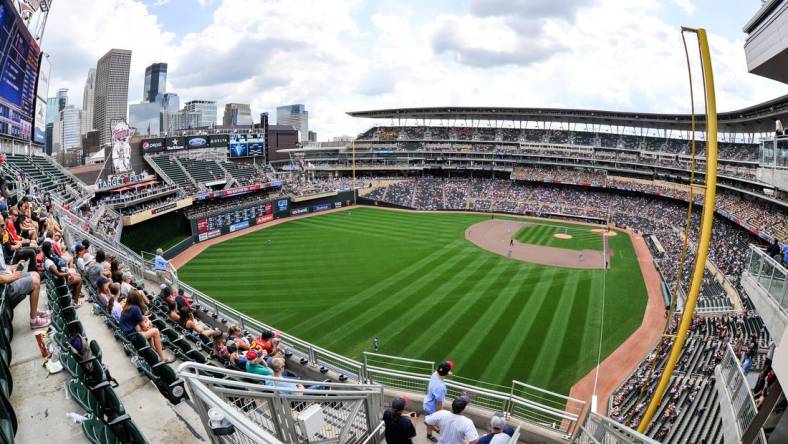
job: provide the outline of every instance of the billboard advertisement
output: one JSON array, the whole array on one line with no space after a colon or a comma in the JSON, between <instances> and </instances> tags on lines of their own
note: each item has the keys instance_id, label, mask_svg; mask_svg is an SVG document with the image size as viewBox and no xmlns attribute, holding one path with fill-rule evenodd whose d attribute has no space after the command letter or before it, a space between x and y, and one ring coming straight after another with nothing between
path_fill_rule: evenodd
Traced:
<instances>
[{"instance_id":1,"label":"billboard advertisement","mask_svg":"<svg viewBox=\"0 0 788 444\"><path fill-rule=\"evenodd\" d=\"M146 139L142 141L141 146L143 154L155 153L163 151L165 148L165 139L157 138L159 139Z\"/></svg>"},{"instance_id":2,"label":"billboard advertisement","mask_svg":"<svg viewBox=\"0 0 788 444\"><path fill-rule=\"evenodd\" d=\"M46 110L47 108L46 101L40 97L36 97L36 103L34 119L33 142L37 144L44 144L45 140L46 126Z\"/></svg>"},{"instance_id":3,"label":"billboard advertisement","mask_svg":"<svg viewBox=\"0 0 788 444\"><path fill-rule=\"evenodd\" d=\"M185 138L185 146L189 149L196 149L205 148L209 147L209 136L190 136Z\"/></svg>"},{"instance_id":4,"label":"billboard advertisement","mask_svg":"<svg viewBox=\"0 0 788 444\"><path fill-rule=\"evenodd\" d=\"M262 134L231 134L229 137L229 144L228 149L230 158L237 158L263 156L265 149L265 136Z\"/></svg>"},{"instance_id":5,"label":"billboard advertisement","mask_svg":"<svg viewBox=\"0 0 788 444\"><path fill-rule=\"evenodd\" d=\"M168 151L182 150L185 149L185 141L183 137L169 137L165 139L166 143L165 149Z\"/></svg>"},{"instance_id":6,"label":"billboard advertisement","mask_svg":"<svg viewBox=\"0 0 788 444\"><path fill-rule=\"evenodd\" d=\"M112 158L113 170L115 174L125 173L131 170L131 150L129 142L134 132L126 122L118 121L113 124L111 129L112 139L112 150L111 154Z\"/></svg>"},{"instance_id":7,"label":"billboard advertisement","mask_svg":"<svg viewBox=\"0 0 788 444\"><path fill-rule=\"evenodd\" d=\"M227 147L229 143L229 135L211 135L209 137L210 147Z\"/></svg>"},{"instance_id":8,"label":"billboard advertisement","mask_svg":"<svg viewBox=\"0 0 788 444\"><path fill-rule=\"evenodd\" d=\"M10 0L0 0L0 133L12 137L27 140L33 140L33 123L36 104L36 86L41 50Z\"/></svg>"}]
</instances>

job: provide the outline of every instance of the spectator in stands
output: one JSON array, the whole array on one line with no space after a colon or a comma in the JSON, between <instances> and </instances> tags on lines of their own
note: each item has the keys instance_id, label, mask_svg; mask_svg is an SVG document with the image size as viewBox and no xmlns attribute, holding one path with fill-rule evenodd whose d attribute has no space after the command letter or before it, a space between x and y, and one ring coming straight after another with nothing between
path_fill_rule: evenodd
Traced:
<instances>
[{"instance_id":1,"label":"spectator in stands","mask_svg":"<svg viewBox=\"0 0 788 444\"><path fill-rule=\"evenodd\" d=\"M285 366L285 362L284 358L278 357L272 359L270 368L274 373L274 380L270 382L273 385L280 388L291 389L286 391L279 391L278 394L286 396L293 396L295 395L302 396L304 387L302 384L293 382L288 378L282 376Z\"/></svg>"},{"instance_id":2,"label":"spectator in stands","mask_svg":"<svg viewBox=\"0 0 788 444\"><path fill-rule=\"evenodd\" d=\"M96 292L98 303L103 307L107 307L109 302L110 296L110 290L109 288L110 282L105 276L100 276L97 282L97 287Z\"/></svg>"},{"instance_id":3,"label":"spectator in stands","mask_svg":"<svg viewBox=\"0 0 788 444\"><path fill-rule=\"evenodd\" d=\"M403 398L396 398L392 401L391 408L386 410L383 415L383 420L385 424L385 438L387 443L392 444L412 444L412 438L416 436L416 431L414 422L418 419L414 411L404 415L403 414L408 402Z\"/></svg>"},{"instance_id":4,"label":"spectator in stands","mask_svg":"<svg viewBox=\"0 0 788 444\"><path fill-rule=\"evenodd\" d=\"M171 300L167 302L168 308L168 315L172 321L180 323L181 321L181 316L179 311L177 308L177 304L173 301Z\"/></svg>"},{"instance_id":5,"label":"spectator in stands","mask_svg":"<svg viewBox=\"0 0 788 444\"><path fill-rule=\"evenodd\" d=\"M32 272L36 270L36 252L29 240L25 240L15 236L11 229L12 224L6 224L5 220L0 218L2 225L2 244L4 257L8 257L12 262L17 263L26 260L28 264L27 271Z\"/></svg>"},{"instance_id":6,"label":"spectator in stands","mask_svg":"<svg viewBox=\"0 0 788 444\"><path fill-rule=\"evenodd\" d=\"M780 257L779 257L781 250L780 246L776 238L775 238L772 244L769 245L766 250L768 255L773 258L780 261Z\"/></svg>"},{"instance_id":7,"label":"spectator in stands","mask_svg":"<svg viewBox=\"0 0 788 444\"><path fill-rule=\"evenodd\" d=\"M443 405L447 391L446 385L444 381L445 377L450 373L452 367L449 362L444 361L440 363L437 369L432 375L428 387L427 394L423 402L423 410L425 415L430 415L443 409ZM433 442L437 442L437 440L432 434L433 426L425 421L426 429L426 438Z\"/></svg>"},{"instance_id":8,"label":"spectator in stands","mask_svg":"<svg viewBox=\"0 0 788 444\"><path fill-rule=\"evenodd\" d=\"M425 424L432 428L440 431L440 439L436 441L441 444L455 444L459 443L476 444L478 438L478 434L472 421L462 414L468 403L468 399L464 397L460 397L452 401L451 412L443 410L438 411L430 415L425 418Z\"/></svg>"},{"instance_id":9,"label":"spectator in stands","mask_svg":"<svg viewBox=\"0 0 788 444\"><path fill-rule=\"evenodd\" d=\"M74 264L77 270L81 273L86 273L86 264L84 258L87 251L85 247L81 244L76 244L74 247L74 255L75 257Z\"/></svg>"},{"instance_id":10,"label":"spectator in stands","mask_svg":"<svg viewBox=\"0 0 788 444\"><path fill-rule=\"evenodd\" d=\"M225 362L229 357L229 352L226 343L227 338L226 334L222 333L220 334L216 334L213 338L212 345L213 353L220 361Z\"/></svg>"},{"instance_id":11,"label":"spectator in stands","mask_svg":"<svg viewBox=\"0 0 788 444\"><path fill-rule=\"evenodd\" d=\"M113 283L109 286L110 290L110 298L108 302L107 309L111 314L112 317L119 322L122 311L123 304L126 298L121 295L121 287L117 283Z\"/></svg>"},{"instance_id":12,"label":"spectator in stands","mask_svg":"<svg viewBox=\"0 0 788 444\"><path fill-rule=\"evenodd\" d=\"M505 444L513 434L513 430L508 426L504 417L497 414L492 417L490 423L490 433L483 436L477 441L477 444Z\"/></svg>"},{"instance_id":13,"label":"spectator in stands","mask_svg":"<svg viewBox=\"0 0 788 444\"><path fill-rule=\"evenodd\" d=\"M156 255L154 259L154 269L160 283L165 283L168 285L172 285L173 282L171 274L169 270L170 265L168 261L163 257L164 252L160 247L156 251Z\"/></svg>"},{"instance_id":14,"label":"spectator in stands","mask_svg":"<svg viewBox=\"0 0 788 444\"><path fill-rule=\"evenodd\" d=\"M97 250L95 257L94 262L88 267L87 274L88 281L95 287L97 284L99 277L103 276L110 280L111 274L109 270L108 264L106 262L106 256L103 250Z\"/></svg>"},{"instance_id":15,"label":"spectator in stands","mask_svg":"<svg viewBox=\"0 0 788 444\"><path fill-rule=\"evenodd\" d=\"M143 314L147 309L144 303L144 298L141 292L135 289L131 291L121 314L119 324L123 333L128 337L134 333L138 333L148 340L151 346L158 354L162 362L169 363L175 362L173 358L167 358L163 350L160 333L158 329L152 326L151 321Z\"/></svg>"},{"instance_id":16,"label":"spectator in stands","mask_svg":"<svg viewBox=\"0 0 788 444\"><path fill-rule=\"evenodd\" d=\"M175 297L175 301L177 305L179 310L183 307L187 307L190 311L192 308L191 298L186 295L183 288L178 288L178 296Z\"/></svg>"},{"instance_id":17,"label":"spectator in stands","mask_svg":"<svg viewBox=\"0 0 788 444\"><path fill-rule=\"evenodd\" d=\"M112 282L117 283L122 282L123 272L123 266L117 259L113 259L110 263L110 268L111 278Z\"/></svg>"},{"instance_id":18,"label":"spectator in stands","mask_svg":"<svg viewBox=\"0 0 788 444\"><path fill-rule=\"evenodd\" d=\"M41 249L44 256L44 266L45 270L57 278L64 279L72 294L72 299L75 306L79 306L79 299L81 295L82 285L82 280L80 275L74 269L68 269L66 260L57 256L52 249L52 243L46 240L42 245Z\"/></svg>"},{"instance_id":19,"label":"spectator in stands","mask_svg":"<svg viewBox=\"0 0 788 444\"><path fill-rule=\"evenodd\" d=\"M87 239L83 239L81 243L85 250L85 253L83 257L85 264L85 265L89 265L93 263L95 261L95 257L94 255L90 253L90 247L91 245L89 240Z\"/></svg>"},{"instance_id":20,"label":"spectator in stands","mask_svg":"<svg viewBox=\"0 0 788 444\"><path fill-rule=\"evenodd\" d=\"M248 350L250 346L250 342L245 338L241 334L241 329L237 326L233 325L228 328L228 341L233 342L238 349L244 351Z\"/></svg>"},{"instance_id":21,"label":"spectator in stands","mask_svg":"<svg viewBox=\"0 0 788 444\"><path fill-rule=\"evenodd\" d=\"M274 376L274 372L264 364L264 360L266 355L264 351L262 355L250 350L246 354L247 361L246 364L246 372L267 376Z\"/></svg>"},{"instance_id":22,"label":"spectator in stands","mask_svg":"<svg viewBox=\"0 0 788 444\"><path fill-rule=\"evenodd\" d=\"M31 329L45 328L50 324L48 311L38 311L38 305L40 293L40 278L37 272L12 271L7 264L2 250L0 253L0 284L5 285L5 293L10 303L12 308L19 304L25 297L29 295L30 311L30 325ZM0 228L4 234L6 233L5 222L2 216L0 216ZM17 268L12 265L11 268Z\"/></svg>"},{"instance_id":23,"label":"spectator in stands","mask_svg":"<svg viewBox=\"0 0 788 444\"><path fill-rule=\"evenodd\" d=\"M194 314L192 310L185 306L183 306L179 311L181 324L188 330L205 336L210 338L215 334L214 330L209 329L203 324L199 321L194 318Z\"/></svg>"},{"instance_id":24,"label":"spectator in stands","mask_svg":"<svg viewBox=\"0 0 788 444\"><path fill-rule=\"evenodd\" d=\"M788 242L786 242L782 249L783 259L783 263L784 265L788 265Z\"/></svg>"},{"instance_id":25,"label":"spectator in stands","mask_svg":"<svg viewBox=\"0 0 788 444\"><path fill-rule=\"evenodd\" d=\"M122 281L120 285L121 290L120 290L123 297L127 297L130 290L134 288L132 284L133 277L131 272L125 271L122 276Z\"/></svg>"}]
</instances>

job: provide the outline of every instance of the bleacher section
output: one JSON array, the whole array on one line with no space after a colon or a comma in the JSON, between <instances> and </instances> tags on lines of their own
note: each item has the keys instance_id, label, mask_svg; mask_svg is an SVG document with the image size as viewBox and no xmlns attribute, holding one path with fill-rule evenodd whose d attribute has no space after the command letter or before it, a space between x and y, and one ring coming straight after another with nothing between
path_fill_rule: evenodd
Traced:
<instances>
[{"instance_id":1,"label":"bleacher section","mask_svg":"<svg viewBox=\"0 0 788 444\"><path fill-rule=\"evenodd\" d=\"M145 156L153 168L161 170L174 184L186 191L191 192L196 190L195 183L201 186L211 182L224 181L230 186L234 184L245 185L268 180L265 173L253 165L239 162L229 162L213 159L200 159L169 155Z\"/></svg>"},{"instance_id":2,"label":"bleacher section","mask_svg":"<svg viewBox=\"0 0 788 444\"><path fill-rule=\"evenodd\" d=\"M178 160L192 178L199 183L205 183L220 180L225 180L225 174L223 169L214 160L203 160L183 158Z\"/></svg>"},{"instance_id":3,"label":"bleacher section","mask_svg":"<svg viewBox=\"0 0 788 444\"><path fill-rule=\"evenodd\" d=\"M188 172L184 170L180 164L172 157L168 156L157 156L149 158L176 184L184 190L192 190L195 188L193 183L189 178Z\"/></svg>"},{"instance_id":4,"label":"bleacher section","mask_svg":"<svg viewBox=\"0 0 788 444\"><path fill-rule=\"evenodd\" d=\"M34 156L12 155L6 154L5 157L10 167L19 172L23 172L29 176L29 178L37 182L43 189L38 190L41 192L51 192L60 194L68 204L80 197L84 186L77 178L70 174L66 173L64 169L55 164L54 160L48 156Z\"/></svg>"}]
</instances>

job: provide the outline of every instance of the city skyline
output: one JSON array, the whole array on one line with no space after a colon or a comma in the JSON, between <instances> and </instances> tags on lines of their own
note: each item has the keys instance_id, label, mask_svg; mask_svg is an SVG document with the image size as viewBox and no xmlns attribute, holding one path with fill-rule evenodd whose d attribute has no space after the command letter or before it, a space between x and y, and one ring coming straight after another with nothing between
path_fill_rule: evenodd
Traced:
<instances>
[{"instance_id":1,"label":"city skyline","mask_svg":"<svg viewBox=\"0 0 788 444\"><path fill-rule=\"evenodd\" d=\"M357 134L370 126L368 121L347 116L347 111L387 108L431 106L509 106L573 108L649 112L689 112L689 97L680 26L704 26L709 32L718 89L718 107L722 111L744 108L788 93L788 86L747 73L741 27L759 7L759 2L695 0L628 1L596 0L513 2L485 0L417 2L319 1L306 0L253 2L239 0L181 1L98 0L65 8L53 8L43 46L53 57L53 85L77 90L83 84L86 67L111 46L134 50L131 91L132 103L142 96L144 67L159 60L169 64L168 83L186 101L194 99L214 100L221 109L228 102L249 103L255 115L266 111L273 116L278 105L303 102L310 108L310 126L324 138L345 134ZM96 49L94 35L101 35L101 47ZM69 25L77 21L83 24L77 29Z\"/></svg>"}]
</instances>

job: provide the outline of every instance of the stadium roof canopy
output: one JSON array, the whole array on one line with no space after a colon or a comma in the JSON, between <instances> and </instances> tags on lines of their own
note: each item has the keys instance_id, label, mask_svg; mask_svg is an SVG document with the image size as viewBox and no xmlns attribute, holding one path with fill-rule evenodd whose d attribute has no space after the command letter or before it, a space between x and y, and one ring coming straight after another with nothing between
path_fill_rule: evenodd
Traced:
<instances>
[{"instance_id":1,"label":"stadium roof canopy","mask_svg":"<svg viewBox=\"0 0 788 444\"><path fill-rule=\"evenodd\" d=\"M425 107L421 108L406 108L348 112L351 117L383 119L400 119L470 121L534 121L616 126L687 131L691 130L691 116L687 114L664 114L575 109L540 108L488 107ZM719 131L723 133L755 133L774 132L776 119L788 125L788 94L741 110L727 112L718 112ZM697 130L705 130L705 116L697 115Z\"/></svg>"}]
</instances>

